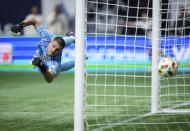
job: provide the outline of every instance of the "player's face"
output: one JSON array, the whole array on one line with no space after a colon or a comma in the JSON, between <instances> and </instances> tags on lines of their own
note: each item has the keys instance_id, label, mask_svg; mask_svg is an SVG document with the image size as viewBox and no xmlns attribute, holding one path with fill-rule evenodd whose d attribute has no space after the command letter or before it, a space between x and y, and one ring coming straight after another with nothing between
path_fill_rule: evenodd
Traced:
<instances>
[{"instance_id":1,"label":"player's face","mask_svg":"<svg viewBox=\"0 0 190 131\"><path fill-rule=\"evenodd\" d=\"M54 56L62 52L62 47L55 41L53 41L49 43L49 46L47 50L47 54L50 56Z\"/></svg>"}]
</instances>

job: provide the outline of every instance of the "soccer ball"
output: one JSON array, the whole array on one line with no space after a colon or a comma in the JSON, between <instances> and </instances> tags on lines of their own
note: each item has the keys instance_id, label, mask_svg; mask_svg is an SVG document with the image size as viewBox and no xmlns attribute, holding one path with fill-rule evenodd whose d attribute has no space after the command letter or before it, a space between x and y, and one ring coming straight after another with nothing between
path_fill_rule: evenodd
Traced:
<instances>
[{"instance_id":1,"label":"soccer ball","mask_svg":"<svg viewBox=\"0 0 190 131\"><path fill-rule=\"evenodd\" d=\"M158 72L159 70L160 75L162 75L166 77L171 77L175 75L178 69L178 67L177 62L173 59L169 57L165 58L162 58L164 59L160 60L158 67Z\"/></svg>"}]
</instances>

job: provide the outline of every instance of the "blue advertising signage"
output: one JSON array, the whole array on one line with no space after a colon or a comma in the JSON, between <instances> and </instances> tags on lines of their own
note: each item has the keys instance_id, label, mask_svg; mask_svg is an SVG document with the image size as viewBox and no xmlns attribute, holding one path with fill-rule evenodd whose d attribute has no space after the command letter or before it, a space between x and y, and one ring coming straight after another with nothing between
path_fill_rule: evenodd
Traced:
<instances>
[{"instance_id":1,"label":"blue advertising signage","mask_svg":"<svg viewBox=\"0 0 190 131\"><path fill-rule=\"evenodd\" d=\"M140 37L116 37L112 36L106 37L100 36L96 37L92 36L86 37L86 44L85 53L88 57L86 64L87 71L98 72L126 72L124 73L131 72L151 72L151 53L150 53L152 45L150 38ZM0 46L6 43L10 43L12 46L12 58L10 63L4 64L0 63L0 71L38 71L33 69L33 67L30 63L33 57L40 41L40 38L26 38L21 37L17 38L0 38ZM190 72L190 41L189 37L161 37L161 51L164 57L168 56L174 58L179 64L179 71L183 71ZM74 51L75 47L72 43L70 47L64 48L62 55L62 61L66 61L75 58L75 53Z\"/></svg>"}]
</instances>

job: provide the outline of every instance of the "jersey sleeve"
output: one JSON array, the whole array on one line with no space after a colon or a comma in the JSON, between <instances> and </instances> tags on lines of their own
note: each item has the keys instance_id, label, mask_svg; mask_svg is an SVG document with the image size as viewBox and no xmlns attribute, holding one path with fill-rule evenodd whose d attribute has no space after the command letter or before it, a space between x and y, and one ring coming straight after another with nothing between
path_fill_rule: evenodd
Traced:
<instances>
[{"instance_id":1,"label":"jersey sleeve","mask_svg":"<svg viewBox=\"0 0 190 131\"><path fill-rule=\"evenodd\" d=\"M56 36L45 27L46 26L41 25L37 27L36 30L39 34L41 37L42 41L47 41L45 42L53 41L53 40L55 37Z\"/></svg>"}]
</instances>

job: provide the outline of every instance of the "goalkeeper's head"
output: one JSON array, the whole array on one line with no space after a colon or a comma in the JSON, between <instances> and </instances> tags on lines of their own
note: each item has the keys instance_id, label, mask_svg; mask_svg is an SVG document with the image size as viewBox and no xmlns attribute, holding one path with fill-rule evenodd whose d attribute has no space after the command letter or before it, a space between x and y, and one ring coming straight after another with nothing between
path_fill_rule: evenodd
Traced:
<instances>
[{"instance_id":1,"label":"goalkeeper's head","mask_svg":"<svg viewBox=\"0 0 190 131\"><path fill-rule=\"evenodd\" d=\"M65 42L63 38L61 37L55 37L54 40L49 43L49 46L47 50L47 54L50 56L55 56L62 52L62 51L65 46Z\"/></svg>"}]
</instances>

